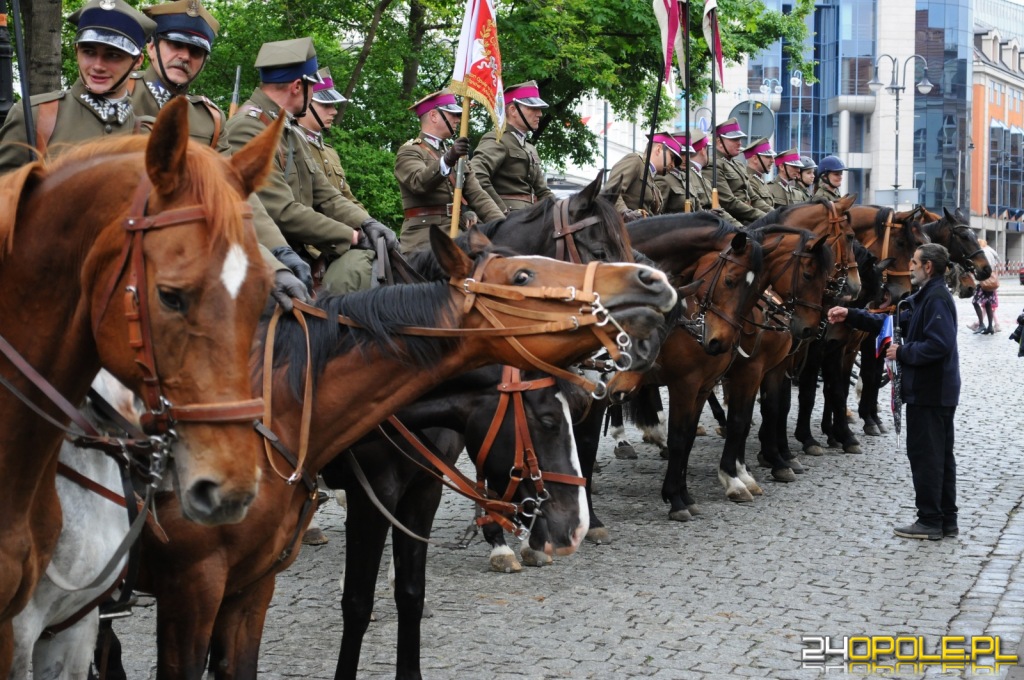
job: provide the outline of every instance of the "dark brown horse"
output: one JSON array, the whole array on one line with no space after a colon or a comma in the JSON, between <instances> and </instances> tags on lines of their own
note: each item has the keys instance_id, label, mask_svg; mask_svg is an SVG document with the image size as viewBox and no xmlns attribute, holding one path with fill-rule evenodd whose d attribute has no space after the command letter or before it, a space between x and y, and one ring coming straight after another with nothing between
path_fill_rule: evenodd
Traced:
<instances>
[{"instance_id":1,"label":"dark brown horse","mask_svg":"<svg viewBox=\"0 0 1024 680\"><path fill-rule=\"evenodd\" d=\"M69 404L80 404L101 365L147 399L152 430L172 455L175 487L188 518L208 524L240 521L256 493L259 472L255 457L257 440L250 424L260 405L252 400L247 361L254 332L271 284L251 226L243 218L244 200L264 177L273 158L280 126L274 126L229 160L188 140L187 102L173 102L164 108L149 137L118 137L85 144L52 162L36 161L4 176L0 193L0 286L6 293L0 303L0 334ZM24 606L52 553L62 522L55 486L57 453L65 432L39 417L7 389L0 389L0 512L5 526L0 534L0 677L6 677L11 653L10 619ZM3 377L61 424L71 421L5 358L0 358Z\"/></svg>"},{"instance_id":2,"label":"dark brown horse","mask_svg":"<svg viewBox=\"0 0 1024 680\"><path fill-rule=\"evenodd\" d=\"M380 421L447 377L490 362L532 366L513 346L514 342L543 362L566 366L602 346L602 338L590 330L597 294L610 315L608 327L620 326L642 339L656 328L664 312L675 305L675 294L664 275L641 265L570 265L539 257L496 257L477 234L469 237L475 256L471 260L437 229L430 236L440 264L449 274L449 281L385 287L319 302L328 319L309 318L312 382L306 379L306 343L295 321L282 317L272 374L273 428L287 450L306 452L301 474L307 481L329 460L361 438ZM229 527L205 528L181 521L174 497L160 498L159 515L169 543L150 533L143 533L145 561L139 587L158 597L159 678L199 678L211 653L216 677L256 677L260 635L277 574L293 562L316 495L315 485L287 484L295 463L268 451L259 494L243 523ZM312 395L302 396L299 385L313 385ZM342 314L351 326L339 327L337 317ZM449 329L436 333L409 327ZM504 326L503 335L486 329ZM262 350L255 352L257 374ZM299 447L308 432L308 447Z\"/></svg>"}]
</instances>

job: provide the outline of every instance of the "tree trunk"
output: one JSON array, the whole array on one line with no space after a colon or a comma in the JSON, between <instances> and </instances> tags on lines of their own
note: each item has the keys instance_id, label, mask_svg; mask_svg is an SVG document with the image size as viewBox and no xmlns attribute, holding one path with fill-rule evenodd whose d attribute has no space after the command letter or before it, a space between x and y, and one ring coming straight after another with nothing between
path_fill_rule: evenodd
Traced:
<instances>
[{"instance_id":1,"label":"tree trunk","mask_svg":"<svg viewBox=\"0 0 1024 680\"><path fill-rule=\"evenodd\" d=\"M410 48L409 55L403 58L402 89L402 101L408 101L412 100L412 94L418 81L419 63L418 56L422 49L424 36L426 31L425 23L426 11L422 4L417 0L410 0L408 31Z\"/></svg>"},{"instance_id":2,"label":"tree trunk","mask_svg":"<svg viewBox=\"0 0 1024 680\"><path fill-rule=\"evenodd\" d=\"M30 94L36 94L61 89L61 46L62 6L60 0L22 0L21 4L25 37L25 55L28 66Z\"/></svg>"},{"instance_id":3,"label":"tree trunk","mask_svg":"<svg viewBox=\"0 0 1024 680\"><path fill-rule=\"evenodd\" d=\"M378 28L384 13L394 0L381 0L376 6L371 24L366 33L362 48L347 85L343 94L347 99L351 98L367 60ZM347 101L339 104L336 124L341 125L347 106Z\"/></svg>"}]
</instances>

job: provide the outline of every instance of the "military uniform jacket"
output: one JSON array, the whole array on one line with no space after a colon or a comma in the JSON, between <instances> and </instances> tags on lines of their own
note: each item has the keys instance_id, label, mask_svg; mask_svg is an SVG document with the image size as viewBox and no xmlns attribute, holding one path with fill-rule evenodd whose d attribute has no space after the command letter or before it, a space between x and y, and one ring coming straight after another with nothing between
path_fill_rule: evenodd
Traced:
<instances>
[{"instance_id":1,"label":"military uniform jacket","mask_svg":"<svg viewBox=\"0 0 1024 680\"><path fill-rule=\"evenodd\" d=\"M748 177L745 164L741 165L736 159L726 159L723 153L718 156L718 179L717 186L720 206L737 221L743 224L749 224L762 216L765 212L752 206L746 201ZM710 183L713 177L713 169L710 164L702 169L702 173Z\"/></svg>"},{"instance_id":2,"label":"military uniform jacket","mask_svg":"<svg viewBox=\"0 0 1024 680\"><path fill-rule=\"evenodd\" d=\"M311 245L323 252L344 253L350 248L353 231L370 218L367 212L343 196L329 181L316 160L312 158L297 126L290 122L285 125L273 167L266 183L257 193L266 210L287 240L298 245ZM234 153L268 126L271 120L286 113L258 87L225 127L227 141Z\"/></svg>"},{"instance_id":3,"label":"military uniform jacket","mask_svg":"<svg viewBox=\"0 0 1024 680\"><path fill-rule=\"evenodd\" d=\"M818 184L818 186L814 194L814 198L823 197L833 202L838 201L841 197L837 190L833 188L828 184L823 181Z\"/></svg>"},{"instance_id":4,"label":"military uniform jacket","mask_svg":"<svg viewBox=\"0 0 1024 680\"><path fill-rule=\"evenodd\" d=\"M355 197L347 180L341 163L339 154L325 142L322 132L313 132L299 125L299 131L307 142L309 153L318 163L327 178L328 182L342 193L347 199L361 208L365 208Z\"/></svg>"},{"instance_id":5,"label":"military uniform jacket","mask_svg":"<svg viewBox=\"0 0 1024 680\"><path fill-rule=\"evenodd\" d=\"M768 183L768 187L773 203L776 208L805 201L801 190L795 181L788 181L778 175Z\"/></svg>"},{"instance_id":6,"label":"military uniform jacket","mask_svg":"<svg viewBox=\"0 0 1024 680\"><path fill-rule=\"evenodd\" d=\"M687 197L685 184L686 180L683 174L679 169L673 168L665 175L659 175L655 177L655 182L663 198L662 214L685 212L685 202ZM691 180L690 192L691 211L700 209L695 196L695 189Z\"/></svg>"},{"instance_id":7,"label":"military uniform jacket","mask_svg":"<svg viewBox=\"0 0 1024 680\"><path fill-rule=\"evenodd\" d=\"M474 172L481 188L487 192L500 210L506 212L526 207L551 195L535 147L509 127L499 142L493 129L483 136L475 151L473 158Z\"/></svg>"},{"instance_id":8,"label":"military uniform jacket","mask_svg":"<svg viewBox=\"0 0 1024 680\"><path fill-rule=\"evenodd\" d=\"M79 142L114 134L130 134L136 130L136 119L130 102L126 99L118 104L109 104L100 99L97 105L102 111L86 102L91 97L79 78L69 90L56 91L31 97L30 101L37 130L37 139L42 135L46 140L46 154L52 158ZM0 174L13 170L29 162L31 158L27 143L23 110L20 102L11 108L4 124L0 130ZM46 137L40 125L40 106L51 102L56 103L56 113L51 134Z\"/></svg>"},{"instance_id":9,"label":"military uniform jacket","mask_svg":"<svg viewBox=\"0 0 1024 680\"><path fill-rule=\"evenodd\" d=\"M426 215L406 215L402 225L402 237L403 249L407 252L427 245L430 224L448 227L451 223L451 205L454 199L453 179L456 173L452 168L446 176L441 173L441 161L442 151L438 142L432 138L416 138L403 144L396 155L394 173L399 185L404 211L412 211L423 208L445 209L445 213ZM487 192L483 190L474 171L475 161L467 161L462 200L476 213L480 221L487 222L503 218L504 214Z\"/></svg>"},{"instance_id":10,"label":"military uniform jacket","mask_svg":"<svg viewBox=\"0 0 1024 680\"><path fill-rule=\"evenodd\" d=\"M774 204L771 193L761 174L748 167L748 176L747 191L748 201L752 207L765 213L770 212L774 209Z\"/></svg>"},{"instance_id":11,"label":"military uniform jacket","mask_svg":"<svg viewBox=\"0 0 1024 680\"><path fill-rule=\"evenodd\" d=\"M644 159L642 155L634 152L626 155L611 168L604 191L609 194L616 194L616 208L621 213L631 210L644 209L650 214L660 214L663 210L663 196L655 180L655 172L649 170L642 207L640 203L641 188L643 184L644 166Z\"/></svg>"},{"instance_id":12,"label":"military uniform jacket","mask_svg":"<svg viewBox=\"0 0 1024 680\"><path fill-rule=\"evenodd\" d=\"M227 143L224 131L226 116L213 102L204 96L188 94L184 95L191 103L188 119L190 137L203 145L212 147L220 153L228 153L230 149ZM143 72L133 72L129 78L128 85L134 111L137 116L156 117L163 106L174 95L162 82L155 67L151 65Z\"/></svg>"}]
</instances>

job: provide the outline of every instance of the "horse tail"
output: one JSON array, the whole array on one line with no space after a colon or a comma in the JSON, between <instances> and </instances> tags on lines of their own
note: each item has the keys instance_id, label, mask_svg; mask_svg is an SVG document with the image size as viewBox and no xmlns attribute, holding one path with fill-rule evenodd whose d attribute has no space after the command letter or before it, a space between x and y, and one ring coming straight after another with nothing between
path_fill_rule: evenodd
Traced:
<instances>
[{"instance_id":1,"label":"horse tail","mask_svg":"<svg viewBox=\"0 0 1024 680\"><path fill-rule=\"evenodd\" d=\"M37 160L8 173L3 176L4 181L0 187L0 205L5 206L5 210L0 210L0 259L4 255L12 253L14 245L14 229L21 206L26 193L30 193L41 178L43 171L43 163Z\"/></svg>"},{"instance_id":2,"label":"horse tail","mask_svg":"<svg viewBox=\"0 0 1024 680\"><path fill-rule=\"evenodd\" d=\"M658 385L643 385L639 389L635 397L623 404L624 417L639 428L645 431L650 428L657 428L660 423L658 414L662 409L660 391Z\"/></svg>"}]
</instances>

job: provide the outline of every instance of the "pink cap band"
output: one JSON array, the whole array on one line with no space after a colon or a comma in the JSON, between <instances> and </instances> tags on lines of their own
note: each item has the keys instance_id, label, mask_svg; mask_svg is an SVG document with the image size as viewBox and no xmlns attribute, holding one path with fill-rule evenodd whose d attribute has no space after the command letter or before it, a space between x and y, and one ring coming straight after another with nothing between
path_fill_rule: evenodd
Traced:
<instances>
[{"instance_id":1,"label":"pink cap band","mask_svg":"<svg viewBox=\"0 0 1024 680\"><path fill-rule=\"evenodd\" d=\"M728 123L724 123L720 125L716 128L716 132L721 135L732 132L742 132L742 128L738 122L732 122Z\"/></svg>"},{"instance_id":2,"label":"pink cap band","mask_svg":"<svg viewBox=\"0 0 1024 680\"><path fill-rule=\"evenodd\" d=\"M709 137L704 137L689 144L689 140L685 137L678 138L681 145L689 145L693 149L695 153L698 153L706 147L709 143Z\"/></svg>"},{"instance_id":3,"label":"pink cap band","mask_svg":"<svg viewBox=\"0 0 1024 680\"><path fill-rule=\"evenodd\" d=\"M335 86L332 78L328 76L323 78L323 83L315 83L312 88L314 93L327 89L331 89Z\"/></svg>"},{"instance_id":4,"label":"pink cap band","mask_svg":"<svg viewBox=\"0 0 1024 680\"><path fill-rule=\"evenodd\" d=\"M446 93L431 98L422 102L414 108L416 116L422 116L431 110L438 107L448 105L457 105L457 101L454 94Z\"/></svg>"},{"instance_id":5,"label":"pink cap band","mask_svg":"<svg viewBox=\"0 0 1024 680\"><path fill-rule=\"evenodd\" d=\"M750 158L756 155L772 155L770 143L762 143L750 149L745 150L744 154L746 158Z\"/></svg>"},{"instance_id":6,"label":"pink cap band","mask_svg":"<svg viewBox=\"0 0 1024 680\"><path fill-rule=\"evenodd\" d=\"M652 138L653 142L664 144L667 148L677 155L681 155L681 149L678 143L674 137L670 135L662 133L656 133Z\"/></svg>"},{"instance_id":7,"label":"pink cap band","mask_svg":"<svg viewBox=\"0 0 1024 680\"><path fill-rule=\"evenodd\" d=\"M796 154L790 154L786 155L780 155L775 158L775 165L780 166L787 163L796 163L801 161L800 155Z\"/></svg>"},{"instance_id":8,"label":"pink cap band","mask_svg":"<svg viewBox=\"0 0 1024 680\"><path fill-rule=\"evenodd\" d=\"M504 100L506 105L511 104L515 98L517 99L540 98L539 88L533 87L521 87L505 92L504 95Z\"/></svg>"}]
</instances>

